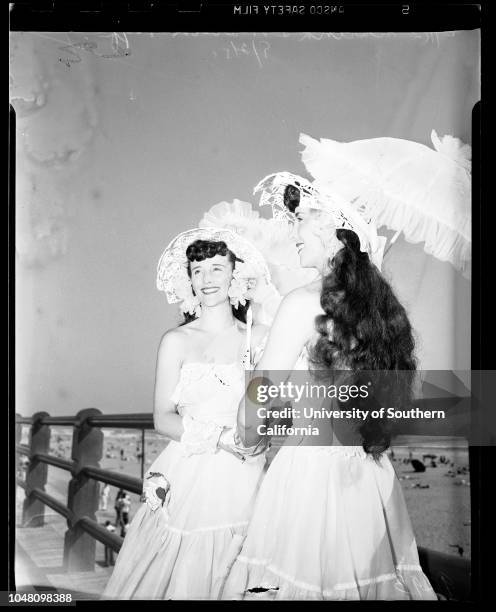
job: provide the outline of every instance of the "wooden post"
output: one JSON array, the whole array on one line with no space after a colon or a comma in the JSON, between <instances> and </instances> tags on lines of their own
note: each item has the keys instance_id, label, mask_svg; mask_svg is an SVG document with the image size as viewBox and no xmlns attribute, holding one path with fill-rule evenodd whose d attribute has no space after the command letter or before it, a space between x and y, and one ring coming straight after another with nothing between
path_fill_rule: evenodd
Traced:
<instances>
[{"instance_id":1,"label":"wooden post","mask_svg":"<svg viewBox=\"0 0 496 612\"><path fill-rule=\"evenodd\" d=\"M29 463L26 473L26 496L23 503L22 524L31 527L36 527L45 525L44 520L45 506L43 502L32 497L30 493L35 488L40 489L44 491L47 479L48 469L48 465L35 459L34 456L37 453L48 453L50 441L50 426L41 424L41 419L50 415L45 412L38 412L32 416L33 421L30 434L30 450Z\"/></svg>"},{"instance_id":2,"label":"wooden post","mask_svg":"<svg viewBox=\"0 0 496 612\"><path fill-rule=\"evenodd\" d=\"M15 433L15 442L16 446L20 444L22 439L22 424L17 422L17 418L18 419L22 418L20 414L16 412L15 418L16 416ZM16 477L21 474L22 459L22 455L16 452Z\"/></svg>"},{"instance_id":3,"label":"wooden post","mask_svg":"<svg viewBox=\"0 0 496 612\"><path fill-rule=\"evenodd\" d=\"M145 430L143 427L142 431L141 440L141 478L143 481L144 477L144 471L145 451Z\"/></svg>"},{"instance_id":4,"label":"wooden post","mask_svg":"<svg viewBox=\"0 0 496 612\"><path fill-rule=\"evenodd\" d=\"M72 518L68 519L68 529L65 534L64 543L64 566L67 571L94 571L96 546L96 540L89 534L83 531L78 523L78 519L84 516L96 521L96 513L99 503L100 483L83 475L80 471L86 466L100 467L103 449L103 434L100 428L92 428L87 421L88 417L102 414L99 410L91 408L80 411L77 415L77 421L74 428L72 450L72 460L76 463L73 475L68 487L68 500L67 505L72 514Z\"/></svg>"},{"instance_id":5,"label":"wooden post","mask_svg":"<svg viewBox=\"0 0 496 612\"><path fill-rule=\"evenodd\" d=\"M13 486L14 498L14 504L16 515L17 516L18 487L16 482L17 478L21 478L21 474L23 474L22 467L22 455L16 452L15 471L15 481ZM16 412L15 437L15 442L16 446L20 444L22 439L22 424L17 422L17 419L22 418L20 414ZM24 474L22 478L24 481Z\"/></svg>"}]
</instances>

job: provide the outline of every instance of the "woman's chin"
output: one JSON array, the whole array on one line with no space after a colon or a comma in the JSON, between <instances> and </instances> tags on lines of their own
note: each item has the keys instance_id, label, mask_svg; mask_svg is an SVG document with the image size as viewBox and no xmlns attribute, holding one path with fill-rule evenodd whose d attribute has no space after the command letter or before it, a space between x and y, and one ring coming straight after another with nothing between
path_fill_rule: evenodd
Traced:
<instances>
[{"instance_id":1,"label":"woman's chin","mask_svg":"<svg viewBox=\"0 0 496 612\"><path fill-rule=\"evenodd\" d=\"M215 307L221 304L228 303L229 303L229 298L226 296L221 297L219 296L211 296L210 298L206 296L205 295L201 301L201 306L208 308Z\"/></svg>"},{"instance_id":2,"label":"woman's chin","mask_svg":"<svg viewBox=\"0 0 496 612\"><path fill-rule=\"evenodd\" d=\"M315 268L316 266L315 262L305 255L302 251L299 255L300 265L303 268Z\"/></svg>"}]
</instances>

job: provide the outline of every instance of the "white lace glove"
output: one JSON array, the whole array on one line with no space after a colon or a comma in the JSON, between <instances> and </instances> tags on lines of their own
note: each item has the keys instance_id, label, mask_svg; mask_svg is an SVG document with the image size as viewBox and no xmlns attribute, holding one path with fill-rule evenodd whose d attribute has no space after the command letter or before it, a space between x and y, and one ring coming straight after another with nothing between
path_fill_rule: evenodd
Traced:
<instances>
[{"instance_id":1,"label":"white lace glove","mask_svg":"<svg viewBox=\"0 0 496 612\"><path fill-rule=\"evenodd\" d=\"M180 441L185 455L189 456L194 454L213 453L217 452L219 438L222 432L223 428L215 423L198 421L186 414L182 420L184 431Z\"/></svg>"},{"instance_id":2,"label":"white lace glove","mask_svg":"<svg viewBox=\"0 0 496 612\"><path fill-rule=\"evenodd\" d=\"M139 501L146 502L154 513L160 506L165 509L166 514L168 514L167 509L170 499L170 482L166 479L164 475L158 472L149 472L144 478L142 494Z\"/></svg>"}]
</instances>

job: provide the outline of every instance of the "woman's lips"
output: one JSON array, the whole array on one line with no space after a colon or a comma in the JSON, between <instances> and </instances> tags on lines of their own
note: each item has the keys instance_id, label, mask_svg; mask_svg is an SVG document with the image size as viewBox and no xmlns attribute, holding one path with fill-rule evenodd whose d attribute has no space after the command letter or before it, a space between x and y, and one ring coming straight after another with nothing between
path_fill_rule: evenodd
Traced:
<instances>
[{"instance_id":1,"label":"woman's lips","mask_svg":"<svg viewBox=\"0 0 496 612\"><path fill-rule=\"evenodd\" d=\"M217 287L208 287L210 288L205 288L201 289L202 293L206 295L209 295L217 292L220 289Z\"/></svg>"}]
</instances>

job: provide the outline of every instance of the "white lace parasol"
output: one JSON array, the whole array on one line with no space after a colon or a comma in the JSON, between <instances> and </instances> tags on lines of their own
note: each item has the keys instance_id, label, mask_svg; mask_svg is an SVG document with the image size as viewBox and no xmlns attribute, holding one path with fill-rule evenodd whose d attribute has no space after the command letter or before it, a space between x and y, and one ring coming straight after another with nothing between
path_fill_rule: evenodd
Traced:
<instances>
[{"instance_id":1,"label":"white lace parasol","mask_svg":"<svg viewBox=\"0 0 496 612\"><path fill-rule=\"evenodd\" d=\"M339 194L347 200L364 215L373 219L379 228L383 225L398 232L392 242L401 231L406 240L413 243L424 242L425 251L443 261L448 261L465 274L469 275L471 255L471 148L452 136L438 137L434 129L430 136L435 149L416 142L394 138L377 138L344 143L328 139L317 140L300 133L300 143L305 146L301 154L306 169L315 178L315 184L322 193Z\"/></svg>"}]
</instances>

